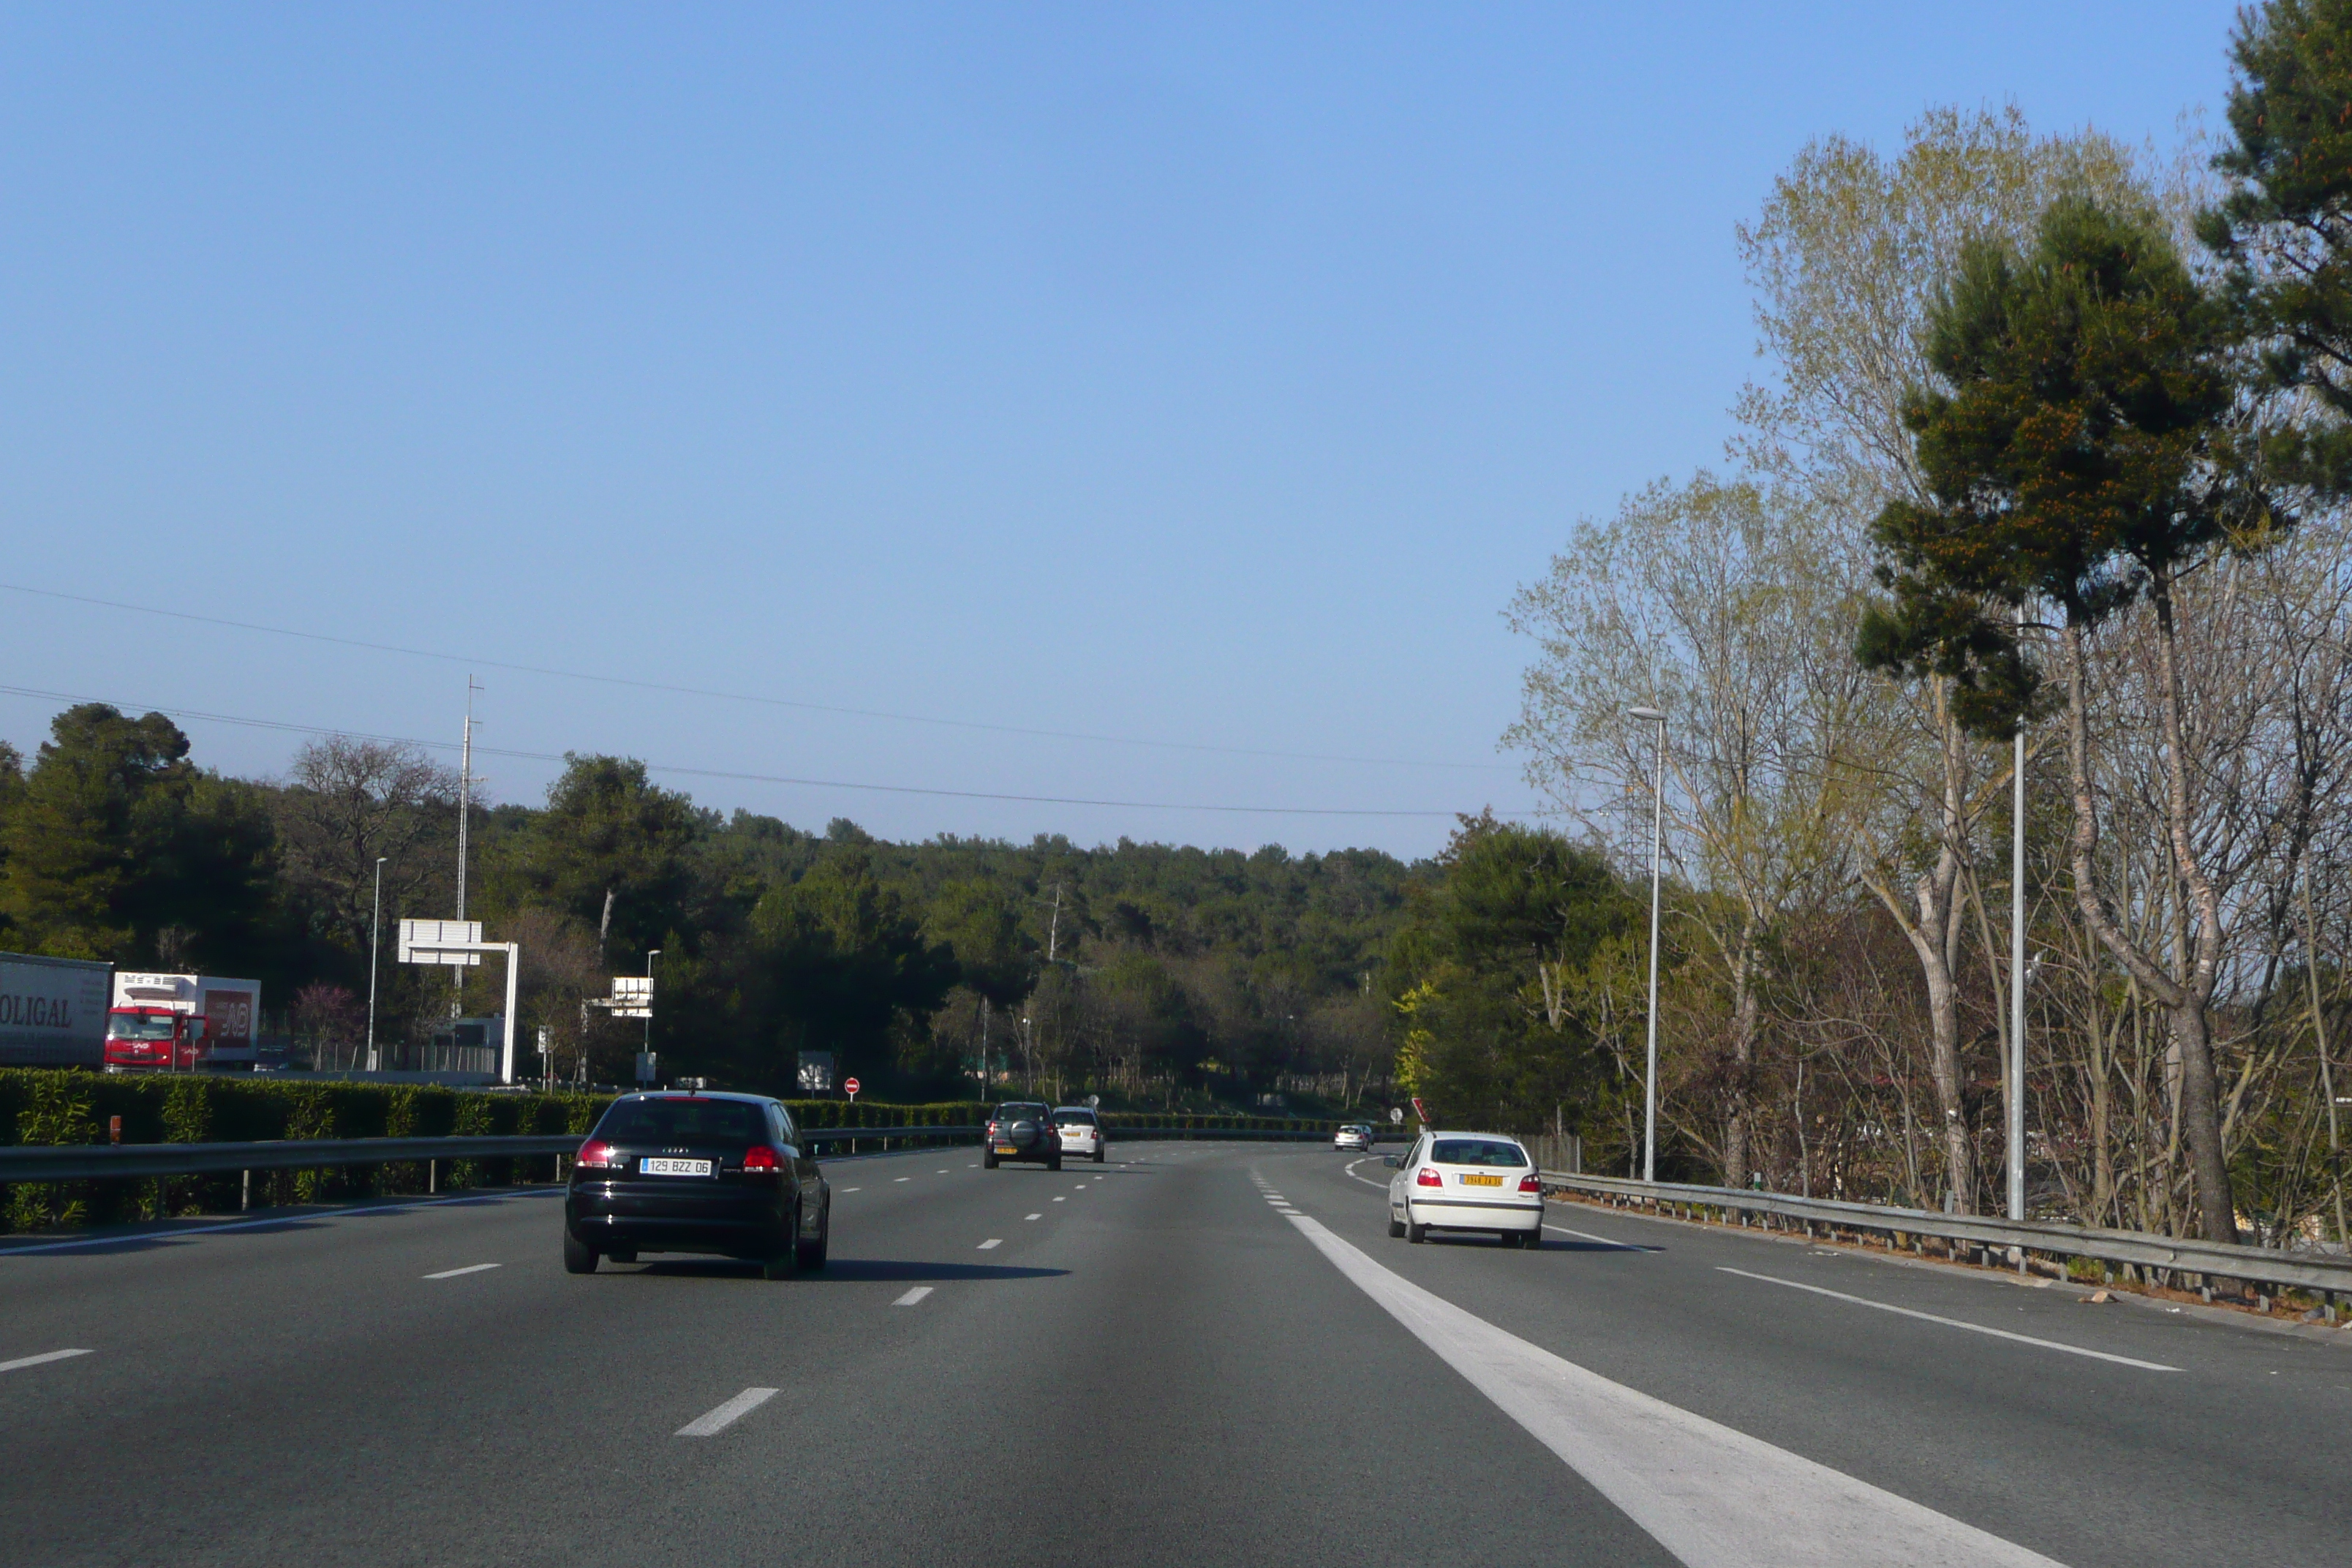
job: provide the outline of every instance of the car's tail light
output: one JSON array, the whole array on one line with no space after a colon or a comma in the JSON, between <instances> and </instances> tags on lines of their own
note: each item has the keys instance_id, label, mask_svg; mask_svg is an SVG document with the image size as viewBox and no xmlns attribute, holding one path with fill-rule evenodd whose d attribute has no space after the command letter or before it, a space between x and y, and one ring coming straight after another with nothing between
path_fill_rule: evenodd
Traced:
<instances>
[{"instance_id":1,"label":"car's tail light","mask_svg":"<svg viewBox=\"0 0 2352 1568\"><path fill-rule=\"evenodd\" d=\"M1443 1179L1439 1173L1433 1169L1423 1167L1417 1172L1415 1179L1417 1185L1426 1187L1440 1187L1443 1184Z\"/></svg>"},{"instance_id":2,"label":"car's tail light","mask_svg":"<svg viewBox=\"0 0 2352 1568\"><path fill-rule=\"evenodd\" d=\"M614 1145L604 1141L590 1140L582 1146L578 1153L576 1163L581 1168L602 1169L618 1168L625 1163L625 1158Z\"/></svg>"},{"instance_id":3,"label":"car's tail light","mask_svg":"<svg viewBox=\"0 0 2352 1568\"><path fill-rule=\"evenodd\" d=\"M1539 1178L1537 1174L1531 1173L1521 1179L1518 1189L1522 1194L1540 1194L1542 1189Z\"/></svg>"},{"instance_id":4,"label":"car's tail light","mask_svg":"<svg viewBox=\"0 0 2352 1568\"><path fill-rule=\"evenodd\" d=\"M782 1156L779 1150L762 1145L749 1148L744 1154L741 1168L747 1173L774 1173L782 1169Z\"/></svg>"}]
</instances>

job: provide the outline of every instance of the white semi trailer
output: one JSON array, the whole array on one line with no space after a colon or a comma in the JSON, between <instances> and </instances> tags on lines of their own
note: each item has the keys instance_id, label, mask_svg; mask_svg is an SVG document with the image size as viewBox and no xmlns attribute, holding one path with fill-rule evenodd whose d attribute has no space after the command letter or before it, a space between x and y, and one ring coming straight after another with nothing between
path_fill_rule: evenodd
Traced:
<instances>
[{"instance_id":1,"label":"white semi trailer","mask_svg":"<svg viewBox=\"0 0 2352 1568\"><path fill-rule=\"evenodd\" d=\"M106 1039L111 966L105 963L0 952L0 1067L100 1067Z\"/></svg>"}]
</instances>

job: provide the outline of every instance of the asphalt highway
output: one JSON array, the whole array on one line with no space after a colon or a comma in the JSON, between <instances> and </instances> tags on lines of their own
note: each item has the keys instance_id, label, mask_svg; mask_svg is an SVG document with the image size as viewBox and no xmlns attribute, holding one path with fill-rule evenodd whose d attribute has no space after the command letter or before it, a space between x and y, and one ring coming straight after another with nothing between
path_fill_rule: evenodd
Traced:
<instances>
[{"instance_id":1,"label":"asphalt highway","mask_svg":"<svg viewBox=\"0 0 2352 1568\"><path fill-rule=\"evenodd\" d=\"M2000 1279L1555 1204L1543 1249L1387 1237L1381 1164L1319 1147L1150 1143L1115 1148L1109 1164L983 1171L968 1148L835 1161L833 1261L821 1272L771 1283L745 1265L677 1258L564 1275L552 1193L488 1195L35 1250L0 1243L0 1558L12 1564L1478 1564L2068 1563L2224 1561L2352 1563L2352 1496L2339 1468L2352 1414L2352 1349Z\"/></svg>"}]
</instances>

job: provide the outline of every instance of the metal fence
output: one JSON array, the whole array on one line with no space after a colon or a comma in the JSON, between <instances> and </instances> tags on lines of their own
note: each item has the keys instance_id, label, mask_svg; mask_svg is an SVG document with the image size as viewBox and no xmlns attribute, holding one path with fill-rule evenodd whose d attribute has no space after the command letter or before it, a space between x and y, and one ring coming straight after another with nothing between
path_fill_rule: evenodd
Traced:
<instances>
[{"instance_id":1,"label":"metal fence","mask_svg":"<svg viewBox=\"0 0 2352 1568\"><path fill-rule=\"evenodd\" d=\"M2036 1255L2056 1261L2082 1258L2143 1273L2160 1285L2183 1276L2210 1290L2217 1282L2246 1281L2319 1292L2332 1318L2337 1295L2352 1295L2352 1258L2313 1253L2294 1253L2137 1232L2105 1230L2051 1222L2017 1222L1991 1216L1953 1215L1741 1189L1639 1181L1548 1170L1541 1173L1547 1190L1597 1197L1608 1203L1689 1218L1719 1218L1745 1226L1751 1218L1771 1226L1882 1237L1888 1247L1918 1250L1928 1238L1990 1257L1996 1248L2023 1274Z\"/></svg>"}]
</instances>

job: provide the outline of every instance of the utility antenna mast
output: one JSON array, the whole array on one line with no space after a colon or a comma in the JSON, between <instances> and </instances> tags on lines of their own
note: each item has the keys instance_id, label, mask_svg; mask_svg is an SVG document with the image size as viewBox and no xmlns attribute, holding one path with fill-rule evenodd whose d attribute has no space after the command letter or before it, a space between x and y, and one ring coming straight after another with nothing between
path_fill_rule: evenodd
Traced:
<instances>
[{"instance_id":1,"label":"utility antenna mast","mask_svg":"<svg viewBox=\"0 0 2352 1568\"><path fill-rule=\"evenodd\" d=\"M463 921L466 918L471 785L470 752L474 694L483 689L468 675L467 679L467 703L461 744L461 783L457 830L458 851L456 898L457 921Z\"/></svg>"},{"instance_id":2,"label":"utility antenna mast","mask_svg":"<svg viewBox=\"0 0 2352 1568\"><path fill-rule=\"evenodd\" d=\"M467 711L461 742L461 784L458 805L457 839L457 868L456 897L457 922L463 923L466 917L471 787L470 753L474 693L483 689L469 674L467 679ZM453 994L450 1016L455 1019L463 1016L463 968L453 968Z\"/></svg>"}]
</instances>

